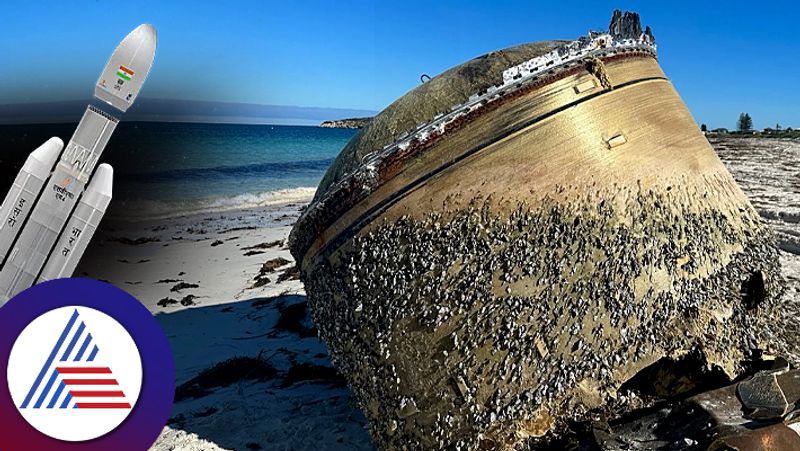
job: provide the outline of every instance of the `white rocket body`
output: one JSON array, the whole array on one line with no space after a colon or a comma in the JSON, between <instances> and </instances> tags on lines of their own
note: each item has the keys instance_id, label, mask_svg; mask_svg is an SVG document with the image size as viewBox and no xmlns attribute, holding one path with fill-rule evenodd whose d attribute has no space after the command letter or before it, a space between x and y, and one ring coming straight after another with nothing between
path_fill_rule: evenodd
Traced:
<instances>
[{"instance_id":1,"label":"white rocket body","mask_svg":"<svg viewBox=\"0 0 800 451\"><path fill-rule=\"evenodd\" d=\"M47 183L27 222L8 255L0 273L0 300L7 300L28 287L32 286L51 252L58 237L73 211L95 166L118 121L90 105L87 109L72 138L66 147L55 169Z\"/></svg>"},{"instance_id":2,"label":"white rocket body","mask_svg":"<svg viewBox=\"0 0 800 451\"><path fill-rule=\"evenodd\" d=\"M0 305L38 280L42 280L71 275L87 246L110 200L112 169L107 164L98 169L97 182L90 184L90 191L83 192L118 121L119 120L90 104L54 170L53 165L63 145L57 138L49 141L30 156L0 209L0 216L6 225L0 226ZM150 70L154 58L157 34L151 24L143 24L131 32L117 47L102 72L95 89L95 96L123 113L132 105Z\"/></svg>"},{"instance_id":3,"label":"white rocket body","mask_svg":"<svg viewBox=\"0 0 800 451\"><path fill-rule=\"evenodd\" d=\"M101 164L93 177L70 219L67 223L37 282L72 276L78 264L101 220L112 198L113 176L113 168L107 164Z\"/></svg>"},{"instance_id":4,"label":"white rocket body","mask_svg":"<svg viewBox=\"0 0 800 451\"><path fill-rule=\"evenodd\" d=\"M53 137L31 153L23 165L0 208L0 263L3 261L31 211L60 154L63 147L63 140Z\"/></svg>"}]
</instances>

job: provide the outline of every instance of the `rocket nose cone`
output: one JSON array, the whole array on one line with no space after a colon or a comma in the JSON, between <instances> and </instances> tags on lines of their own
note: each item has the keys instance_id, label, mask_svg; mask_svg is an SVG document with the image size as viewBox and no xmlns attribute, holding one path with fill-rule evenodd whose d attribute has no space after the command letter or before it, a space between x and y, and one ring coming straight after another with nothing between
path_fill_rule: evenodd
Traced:
<instances>
[{"instance_id":1,"label":"rocket nose cone","mask_svg":"<svg viewBox=\"0 0 800 451\"><path fill-rule=\"evenodd\" d=\"M142 24L129 33L116 48L100 76L95 88L95 96L124 112L132 105L149 73L153 63L156 50L157 40L156 29L150 24Z\"/></svg>"},{"instance_id":2,"label":"rocket nose cone","mask_svg":"<svg viewBox=\"0 0 800 451\"><path fill-rule=\"evenodd\" d=\"M136 33L141 35L145 37L150 40L155 41L157 40L157 32L155 28L152 24L145 23L140 25L135 29L134 29L132 33Z\"/></svg>"},{"instance_id":3,"label":"rocket nose cone","mask_svg":"<svg viewBox=\"0 0 800 451\"><path fill-rule=\"evenodd\" d=\"M113 167L108 164L104 163L99 165L87 189L87 192L92 191L111 198L113 185Z\"/></svg>"},{"instance_id":4,"label":"rocket nose cone","mask_svg":"<svg viewBox=\"0 0 800 451\"><path fill-rule=\"evenodd\" d=\"M127 45L136 48L140 53L142 51L154 54L157 42L157 32L154 26L150 24L141 24L129 33L123 40L119 46L122 47Z\"/></svg>"},{"instance_id":5,"label":"rocket nose cone","mask_svg":"<svg viewBox=\"0 0 800 451\"><path fill-rule=\"evenodd\" d=\"M31 157L46 165L52 166L55 162L64 146L63 141L57 137L52 137L31 153Z\"/></svg>"}]
</instances>

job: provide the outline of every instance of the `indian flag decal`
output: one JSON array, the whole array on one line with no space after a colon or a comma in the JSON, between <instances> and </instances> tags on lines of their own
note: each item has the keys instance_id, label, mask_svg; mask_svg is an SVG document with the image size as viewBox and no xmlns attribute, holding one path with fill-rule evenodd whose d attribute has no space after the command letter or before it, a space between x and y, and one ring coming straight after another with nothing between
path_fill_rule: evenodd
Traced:
<instances>
[{"instance_id":1,"label":"indian flag decal","mask_svg":"<svg viewBox=\"0 0 800 451\"><path fill-rule=\"evenodd\" d=\"M124 66L125 65L120 65L118 70L116 74L118 77L127 81L130 81L132 76L134 75L134 72L130 69Z\"/></svg>"}]
</instances>

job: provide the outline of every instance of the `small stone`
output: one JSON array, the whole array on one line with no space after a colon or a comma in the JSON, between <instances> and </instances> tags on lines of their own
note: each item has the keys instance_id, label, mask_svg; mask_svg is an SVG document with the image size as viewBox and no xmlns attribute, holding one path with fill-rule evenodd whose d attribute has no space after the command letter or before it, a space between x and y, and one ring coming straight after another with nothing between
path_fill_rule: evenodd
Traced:
<instances>
[{"instance_id":1,"label":"small stone","mask_svg":"<svg viewBox=\"0 0 800 451\"><path fill-rule=\"evenodd\" d=\"M743 405L751 411L744 414L747 419L770 419L779 418L786 414L789 408L789 404L783 391L778 383L775 373L766 373L762 372L757 374L750 379L739 383L737 387L737 393Z\"/></svg>"}]
</instances>

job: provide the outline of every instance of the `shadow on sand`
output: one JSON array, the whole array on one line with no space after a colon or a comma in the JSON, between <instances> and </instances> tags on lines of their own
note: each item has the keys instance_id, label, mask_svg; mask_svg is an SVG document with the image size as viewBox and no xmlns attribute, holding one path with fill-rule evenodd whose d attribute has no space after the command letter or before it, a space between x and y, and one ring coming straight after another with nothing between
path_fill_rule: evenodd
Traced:
<instances>
[{"instance_id":1,"label":"shadow on sand","mask_svg":"<svg viewBox=\"0 0 800 451\"><path fill-rule=\"evenodd\" d=\"M169 338L175 359L177 391L170 427L193 433L226 449L237 450L330 450L335 449L374 450L365 427L366 420L354 405L351 394L344 381L332 367L323 344L317 337L307 311L305 296L283 295L165 313L156 316Z\"/></svg>"}]
</instances>

